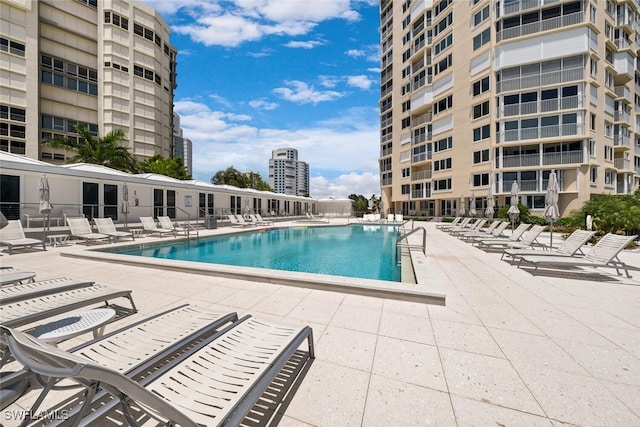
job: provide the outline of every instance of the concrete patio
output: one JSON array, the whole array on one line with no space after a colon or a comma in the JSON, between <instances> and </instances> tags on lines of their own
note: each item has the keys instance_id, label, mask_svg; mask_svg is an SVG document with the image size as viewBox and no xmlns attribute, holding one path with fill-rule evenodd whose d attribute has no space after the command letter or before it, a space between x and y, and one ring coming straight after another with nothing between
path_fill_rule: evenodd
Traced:
<instances>
[{"instance_id":1,"label":"concrete patio","mask_svg":"<svg viewBox=\"0 0 640 427\"><path fill-rule=\"evenodd\" d=\"M80 249L81 245L50 248L47 252L18 250L14 256L1 255L0 264L38 272L38 280L63 276L97 281L119 289L132 289L139 312L107 327L107 331L182 303L191 303L283 322L313 326L317 356L290 402L277 418L281 426L473 426L568 425L589 426L640 426L640 250L625 251L620 258L633 267L631 279L616 275L613 269L592 270L540 271L535 275L500 260L500 253L487 253L435 229L435 223L415 223L427 229L427 253L411 250L419 290L446 294L446 306L442 306L219 277L60 256L65 251ZM5 410L1 422L5 427L18 424L10 415L28 408L37 395L33 391ZM227 228L202 232L200 236L232 231ZM63 349L79 342L78 338L62 344ZM422 242L418 232L411 237L413 243ZM159 238L146 237L139 241L150 242Z\"/></svg>"}]
</instances>

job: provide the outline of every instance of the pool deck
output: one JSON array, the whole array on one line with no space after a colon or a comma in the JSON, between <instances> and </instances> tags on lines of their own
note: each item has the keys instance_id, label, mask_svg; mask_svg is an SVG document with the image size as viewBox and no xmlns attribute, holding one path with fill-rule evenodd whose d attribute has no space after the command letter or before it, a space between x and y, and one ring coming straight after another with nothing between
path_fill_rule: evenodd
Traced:
<instances>
[{"instance_id":1,"label":"pool deck","mask_svg":"<svg viewBox=\"0 0 640 427\"><path fill-rule=\"evenodd\" d=\"M17 250L15 256L1 255L0 264L38 272L38 280L63 276L97 281L119 289L131 289L139 312L107 327L107 331L180 304L191 303L288 323L313 326L317 356L283 413L278 415L281 426L383 426L398 425L479 426L640 425L640 249L624 251L619 258L632 266L632 279L616 275L614 269L589 269L557 271L541 270L535 275L500 260L500 253L487 253L435 229L435 223L415 223L427 229L426 257L420 250L411 250L420 291L447 295L443 306L193 273L73 257L61 257L61 253L77 251L85 245L54 247L46 252ZM33 391L5 410L2 425L13 425L6 411L27 410L37 395ZM216 230L201 231L201 236L232 231L229 226ZM88 338L89 334L61 344L64 349ZM420 232L411 236L412 243L421 243ZM140 242L161 240L155 237L144 237Z\"/></svg>"}]
</instances>

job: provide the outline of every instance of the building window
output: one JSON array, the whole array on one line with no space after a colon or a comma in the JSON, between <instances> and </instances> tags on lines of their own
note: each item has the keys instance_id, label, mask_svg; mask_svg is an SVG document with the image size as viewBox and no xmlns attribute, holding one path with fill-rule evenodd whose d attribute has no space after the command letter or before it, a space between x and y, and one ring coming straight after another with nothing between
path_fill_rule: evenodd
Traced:
<instances>
[{"instance_id":1,"label":"building window","mask_svg":"<svg viewBox=\"0 0 640 427\"><path fill-rule=\"evenodd\" d=\"M434 191L442 191L451 190L452 188L452 180L451 178L448 178L444 179L436 180L433 182L434 186Z\"/></svg>"},{"instance_id":2,"label":"building window","mask_svg":"<svg viewBox=\"0 0 640 427\"><path fill-rule=\"evenodd\" d=\"M473 141L476 142L481 140L488 139L490 136L490 125L488 124L477 128L473 129Z\"/></svg>"},{"instance_id":3,"label":"building window","mask_svg":"<svg viewBox=\"0 0 640 427\"><path fill-rule=\"evenodd\" d=\"M590 158L591 157L596 157L596 149L597 145L595 140L591 139L593 140L589 140L589 147L588 149Z\"/></svg>"},{"instance_id":4,"label":"building window","mask_svg":"<svg viewBox=\"0 0 640 427\"><path fill-rule=\"evenodd\" d=\"M485 149L483 150L475 151L473 154L473 164L475 164L484 163L489 161L489 149Z\"/></svg>"},{"instance_id":5,"label":"building window","mask_svg":"<svg viewBox=\"0 0 640 427\"><path fill-rule=\"evenodd\" d=\"M473 27L476 27L489 18L489 13L490 9L488 4L487 6L482 9L478 12L473 15Z\"/></svg>"},{"instance_id":6,"label":"building window","mask_svg":"<svg viewBox=\"0 0 640 427\"><path fill-rule=\"evenodd\" d=\"M489 76L487 76L475 82L474 82L472 86L473 96L476 96L486 92L489 91Z\"/></svg>"},{"instance_id":7,"label":"building window","mask_svg":"<svg viewBox=\"0 0 640 427\"><path fill-rule=\"evenodd\" d=\"M410 168L402 168L402 177L405 178L409 177L410 175Z\"/></svg>"},{"instance_id":8,"label":"building window","mask_svg":"<svg viewBox=\"0 0 640 427\"><path fill-rule=\"evenodd\" d=\"M440 53L445 50L453 44L453 33L450 33L450 34L437 43L434 48L434 56L439 54Z\"/></svg>"},{"instance_id":9,"label":"building window","mask_svg":"<svg viewBox=\"0 0 640 427\"><path fill-rule=\"evenodd\" d=\"M597 166L591 166L590 169L590 184L593 185L597 184Z\"/></svg>"},{"instance_id":10,"label":"building window","mask_svg":"<svg viewBox=\"0 0 640 427\"><path fill-rule=\"evenodd\" d=\"M438 101L434 102L433 108L434 114L437 114L442 112L450 108L452 108L452 95L450 95Z\"/></svg>"},{"instance_id":11,"label":"building window","mask_svg":"<svg viewBox=\"0 0 640 427\"><path fill-rule=\"evenodd\" d=\"M450 158L444 158L446 159L435 160L433 164L433 168L435 172L443 170L451 169L452 167L452 159Z\"/></svg>"},{"instance_id":12,"label":"building window","mask_svg":"<svg viewBox=\"0 0 640 427\"><path fill-rule=\"evenodd\" d=\"M482 103L474 106L473 107L473 119L478 119L476 118L482 117L489 114L489 101L486 101Z\"/></svg>"},{"instance_id":13,"label":"building window","mask_svg":"<svg viewBox=\"0 0 640 427\"><path fill-rule=\"evenodd\" d=\"M473 49L474 51L478 49L487 43L490 42L490 28L488 28L481 33L473 38Z\"/></svg>"},{"instance_id":14,"label":"building window","mask_svg":"<svg viewBox=\"0 0 640 427\"><path fill-rule=\"evenodd\" d=\"M449 54L449 55L438 62L434 65L434 75L438 75L440 73L444 71L448 68L452 66L452 54Z\"/></svg>"},{"instance_id":15,"label":"building window","mask_svg":"<svg viewBox=\"0 0 640 427\"><path fill-rule=\"evenodd\" d=\"M434 143L434 152L439 152L447 150L452 148L452 137L448 137L442 139L435 142Z\"/></svg>"},{"instance_id":16,"label":"building window","mask_svg":"<svg viewBox=\"0 0 640 427\"><path fill-rule=\"evenodd\" d=\"M2 37L0 37L0 51L10 53L18 56L25 57L25 44L21 43Z\"/></svg>"},{"instance_id":17,"label":"building window","mask_svg":"<svg viewBox=\"0 0 640 427\"><path fill-rule=\"evenodd\" d=\"M401 187L401 194L409 194L410 192L410 184L403 184Z\"/></svg>"},{"instance_id":18,"label":"building window","mask_svg":"<svg viewBox=\"0 0 640 427\"><path fill-rule=\"evenodd\" d=\"M489 173L484 173L480 174L474 174L472 177L473 186L475 187L488 186L489 184Z\"/></svg>"},{"instance_id":19,"label":"building window","mask_svg":"<svg viewBox=\"0 0 640 427\"><path fill-rule=\"evenodd\" d=\"M604 160L612 162L613 160L613 147L605 145L604 148Z\"/></svg>"}]
</instances>

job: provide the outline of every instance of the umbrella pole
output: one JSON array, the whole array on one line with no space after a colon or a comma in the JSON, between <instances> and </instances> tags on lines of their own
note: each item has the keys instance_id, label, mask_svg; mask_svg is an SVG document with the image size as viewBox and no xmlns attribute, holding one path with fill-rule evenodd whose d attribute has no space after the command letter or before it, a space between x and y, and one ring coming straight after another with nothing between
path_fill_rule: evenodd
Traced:
<instances>
[{"instance_id":1,"label":"umbrella pole","mask_svg":"<svg viewBox=\"0 0 640 427\"><path fill-rule=\"evenodd\" d=\"M126 213L124 214L125 222L125 230L128 232L129 231L128 226L128 214Z\"/></svg>"},{"instance_id":2,"label":"umbrella pole","mask_svg":"<svg viewBox=\"0 0 640 427\"><path fill-rule=\"evenodd\" d=\"M554 248L553 247L553 221L550 221L550 249Z\"/></svg>"}]
</instances>

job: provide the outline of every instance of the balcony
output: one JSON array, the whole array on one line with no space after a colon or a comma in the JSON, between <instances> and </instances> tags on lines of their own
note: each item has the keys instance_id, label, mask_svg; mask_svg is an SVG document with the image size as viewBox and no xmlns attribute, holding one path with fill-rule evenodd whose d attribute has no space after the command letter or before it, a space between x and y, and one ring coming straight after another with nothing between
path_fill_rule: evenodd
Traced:
<instances>
[{"instance_id":1,"label":"balcony","mask_svg":"<svg viewBox=\"0 0 640 427\"><path fill-rule=\"evenodd\" d=\"M521 1L510 2L504 5L504 10L503 8L504 15L515 13L532 8L538 7L542 4L541 0L519 0Z\"/></svg>"},{"instance_id":2,"label":"balcony","mask_svg":"<svg viewBox=\"0 0 640 427\"><path fill-rule=\"evenodd\" d=\"M540 156L539 152L534 154L512 155L502 155L502 168L519 167L525 167L536 166L540 165Z\"/></svg>"},{"instance_id":3,"label":"balcony","mask_svg":"<svg viewBox=\"0 0 640 427\"><path fill-rule=\"evenodd\" d=\"M576 96L548 99L515 104L505 105L498 112L498 118L522 115L533 114L540 112L547 112L578 108L584 104L584 96Z\"/></svg>"},{"instance_id":4,"label":"balcony","mask_svg":"<svg viewBox=\"0 0 640 427\"><path fill-rule=\"evenodd\" d=\"M432 158L432 152L427 152L425 153L418 154L412 156L412 163L417 163L429 160L433 159Z\"/></svg>"},{"instance_id":5,"label":"balcony","mask_svg":"<svg viewBox=\"0 0 640 427\"><path fill-rule=\"evenodd\" d=\"M423 199L430 198L431 196L431 192L430 188L426 188L424 189L412 190L411 195L411 199Z\"/></svg>"},{"instance_id":6,"label":"balcony","mask_svg":"<svg viewBox=\"0 0 640 427\"><path fill-rule=\"evenodd\" d=\"M432 175L432 171L433 170L429 169L427 170L417 171L412 173L411 176L411 180L413 181L417 181L431 179Z\"/></svg>"},{"instance_id":7,"label":"balcony","mask_svg":"<svg viewBox=\"0 0 640 427\"><path fill-rule=\"evenodd\" d=\"M586 72L584 67L579 68L574 68L530 76L507 79L497 82L496 88L498 93L523 89L528 88L537 88L546 85L551 85L568 82L583 80L585 79Z\"/></svg>"},{"instance_id":8,"label":"balcony","mask_svg":"<svg viewBox=\"0 0 640 427\"><path fill-rule=\"evenodd\" d=\"M614 167L619 170L629 170L629 171L633 170L632 165L631 167L631 162L629 159L617 158L615 159L614 160Z\"/></svg>"},{"instance_id":9,"label":"balcony","mask_svg":"<svg viewBox=\"0 0 640 427\"><path fill-rule=\"evenodd\" d=\"M524 128L501 131L497 133L497 143L504 142L527 140L565 136L583 135L584 131L584 124L569 123L560 125L544 126L529 128Z\"/></svg>"},{"instance_id":10,"label":"balcony","mask_svg":"<svg viewBox=\"0 0 640 427\"><path fill-rule=\"evenodd\" d=\"M504 29L496 33L496 42L541 32L565 27L582 23L586 21L586 12L577 12L575 13L534 22L514 27Z\"/></svg>"},{"instance_id":11,"label":"balcony","mask_svg":"<svg viewBox=\"0 0 640 427\"><path fill-rule=\"evenodd\" d=\"M630 89L625 85L621 85L619 86L615 86L614 91L618 98L621 98L626 101L630 104L632 100L632 97Z\"/></svg>"},{"instance_id":12,"label":"balcony","mask_svg":"<svg viewBox=\"0 0 640 427\"><path fill-rule=\"evenodd\" d=\"M518 180L519 188L521 192L538 193L542 193L546 192L548 184L547 178L542 180L536 179L534 180ZM512 180L506 180L502 182L501 193L510 193L512 185L514 181ZM564 191L563 175L559 170L557 178L560 191Z\"/></svg>"},{"instance_id":13,"label":"balcony","mask_svg":"<svg viewBox=\"0 0 640 427\"><path fill-rule=\"evenodd\" d=\"M615 46L620 50L627 49L631 49L633 48L632 43L629 39L623 38L618 38L614 40L614 42Z\"/></svg>"},{"instance_id":14,"label":"balcony","mask_svg":"<svg viewBox=\"0 0 640 427\"><path fill-rule=\"evenodd\" d=\"M543 153L542 158L542 164L546 166L547 165L570 164L579 164L586 163L584 160L584 154L582 150L576 150L572 151L557 152L547 153Z\"/></svg>"},{"instance_id":15,"label":"balcony","mask_svg":"<svg viewBox=\"0 0 640 427\"><path fill-rule=\"evenodd\" d=\"M614 113L614 121L617 122L623 122L630 123L631 119L630 117L630 113L624 110L616 110Z\"/></svg>"},{"instance_id":16,"label":"balcony","mask_svg":"<svg viewBox=\"0 0 640 427\"><path fill-rule=\"evenodd\" d=\"M631 148L630 137L627 135L614 135L614 147L625 147L630 149Z\"/></svg>"}]
</instances>

